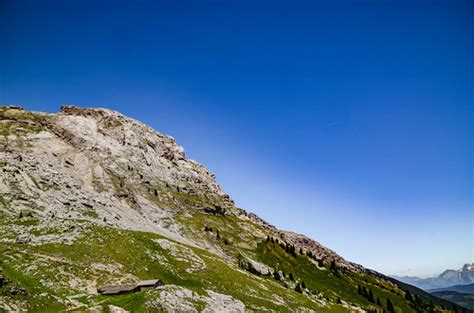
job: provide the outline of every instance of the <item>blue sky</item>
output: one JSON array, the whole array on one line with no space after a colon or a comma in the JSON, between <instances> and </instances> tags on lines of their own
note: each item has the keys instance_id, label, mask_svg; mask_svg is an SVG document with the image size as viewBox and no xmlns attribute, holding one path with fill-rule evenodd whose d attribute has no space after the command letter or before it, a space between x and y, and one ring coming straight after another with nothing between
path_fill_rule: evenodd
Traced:
<instances>
[{"instance_id":1,"label":"blue sky","mask_svg":"<svg viewBox=\"0 0 474 313\"><path fill-rule=\"evenodd\" d=\"M473 242L473 85L474 6L472 1L198 1L5 1L0 2L0 103L21 105L32 110L55 112L62 103L111 108L145 122L160 131L175 137L190 157L206 165L239 206L255 212L278 227L305 233L333 249L348 259L388 274L430 275L474 261Z\"/></svg>"}]
</instances>

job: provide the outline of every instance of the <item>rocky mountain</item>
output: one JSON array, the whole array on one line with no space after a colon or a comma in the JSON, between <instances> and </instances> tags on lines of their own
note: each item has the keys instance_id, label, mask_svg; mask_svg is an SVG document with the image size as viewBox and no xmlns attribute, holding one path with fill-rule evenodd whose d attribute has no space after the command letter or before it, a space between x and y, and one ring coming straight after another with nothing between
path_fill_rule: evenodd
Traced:
<instances>
[{"instance_id":1,"label":"rocky mountain","mask_svg":"<svg viewBox=\"0 0 474 313\"><path fill-rule=\"evenodd\" d=\"M428 278L421 278L409 276L391 276L396 279L401 281L418 287L422 289L427 290L437 289L449 287L455 285L465 285L474 283L474 263L470 264L465 264L461 269L455 270L450 269L446 270L442 273L436 277Z\"/></svg>"},{"instance_id":2,"label":"rocky mountain","mask_svg":"<svg viewBox=\"0 0 474 313\"><path fill-rule=\"evenodd\" d=\"M26 111L17 106L2 106L0 110L0 274L0 311L73 312L196 312L291 311L343 312L433 312L452 308L453 303L438 299L383 275L348 261L312 239L297 233L279 230L254 214L236 207L233 201L219 186L214 175L201 165L187 158L182 147L178 146L173 138L159 133L137 121L106 109L86 109L64 105L59 113L53 114ZM107 290L118 295L102 294L100 290Z\"/></svg>"}]
</instances>

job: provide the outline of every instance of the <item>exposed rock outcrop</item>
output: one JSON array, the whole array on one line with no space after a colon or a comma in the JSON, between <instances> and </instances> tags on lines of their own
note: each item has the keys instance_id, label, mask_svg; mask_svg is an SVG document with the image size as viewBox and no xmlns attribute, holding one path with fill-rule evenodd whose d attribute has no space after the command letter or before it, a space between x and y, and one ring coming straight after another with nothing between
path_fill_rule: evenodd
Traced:
<instances>
[{"instance_id":1,"label":"exposed rock outcrop","mask_svg":"<svg viewBox=\"0 0 474 313\"><path fill-rule=\"evenodd\" d=\"M164 135L141 123L112 110L81 108L66 104L57 115L26 111L17 106L5 106L0 109L1 122L11 124L11 129L0 138L0 152L3 174L0 180L0 190L4 204L0 211L7 215L19 215L25 212L54 226L55 217L73 220L84 219L94 223L117 227L155 232L189 244L201 244L183 235L180 224L173 218L181 205L176 198L193 207L197 202L183 200L181 195L196 196L208 202L202 204L202 210L214 214L233 214L286 238L288 242L312 251L317 255L343 263L355 269L354 265L345 261L335 253L307 237L296 233L282 232L256 215L235 208L233 200L223 191L216 181L215 175L198 163L187 158L182 147L176 144L175 138ZM36 237L19 235L16 241L44 242L56 237ZM73 240L79 233L78 229L70 229L70 235L62 234L61 241ZM27 125L18 136L18 125Z\"/></svg>"}]
</instances>

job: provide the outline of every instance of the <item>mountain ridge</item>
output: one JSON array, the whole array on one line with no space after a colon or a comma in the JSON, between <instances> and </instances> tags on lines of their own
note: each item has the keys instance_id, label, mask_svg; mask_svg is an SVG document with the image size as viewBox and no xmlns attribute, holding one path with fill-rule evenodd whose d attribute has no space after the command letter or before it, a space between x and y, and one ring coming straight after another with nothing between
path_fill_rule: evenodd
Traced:
<instances>
[{"instance_id":1,"label":"mountain ridge","mask_svg":"<svg viewBox=\"0 0 474 313\"><path fill-rule=\"evenodd\" d=\"M396 279L416 286L420 288L425 290L438 289L449 287L455 285L465 285L469 284L474 283L474 263L471 264L467 263L457 270L449 269L444 271L436 277L424 278L420 278L413 276L398 276L392 275L392 277Z\"/></svg>"},{"instance_id":2,"label":"mountain ridge","mask_svg":"<svg viewBox=\"0 0 474 313\"><path fill-rule=\"evenodd\" d=\"M256 215L236 207L233 201L219 186L213 174L200 164L185 157L184 151L172 137L164 135L135 120L109 109L85 109L69 105L62 107L59 113L30 112L15 106L0 107L1 130L0 147L2 177L0 181L0 253L6 261L0 264L9 283L0 287L0 303L5 310L74 307L84 309L106 310L100 303L123 306L130 310L170 309L169 303L186 303L182 310L219 310L219 303L225 302L231 311L268 309L281 310L292 303L301 309L317 308L324 311L386 310L392 305L406 311L452 305L448 302L440 303L424 294L415 300L404 300L404 288L383 275L346 260L333 251L304 235L288 231L279 230ZM111 299L97 295L95 289L102 283L132 282L157 278L164 279L165 285L154 290ZM233 288L232 281L245 282L242 290ZM229 281L222 280L221 271L235 278ZM370 290L376 296L369 297L360 290ZM62 270L52 271L53 264ZM376 303L376 298L388 303ZM76 298L85 295L81 302Z\"/></svg>"},{"instance_id":3,"label":"mountain ridge","mask_svg":"<svg viewBox=\"0 0 474 313\"><path fill-rule=\"evenodd\" d=\"M447 287L442 288L434 289L429 290L430 293L445 291L454 291L459 293L472 294L474 295L474 282L473 284L461 285L455 285Z\"/></svg>"}]
</instances>

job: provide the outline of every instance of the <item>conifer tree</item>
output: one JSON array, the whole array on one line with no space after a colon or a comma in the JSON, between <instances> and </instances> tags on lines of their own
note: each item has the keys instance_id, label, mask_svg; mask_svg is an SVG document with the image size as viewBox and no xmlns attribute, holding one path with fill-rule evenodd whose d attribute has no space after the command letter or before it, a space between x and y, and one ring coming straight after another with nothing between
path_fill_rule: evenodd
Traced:
<instances>
[{"instance_id":1,"label":"conifer tree","mask_svg":"<svg viewBox=\"0 0 474 313\"><path fill-rule=\"evenodd\" d=\"M375 301L373 293L371 289L369 289L368 296L369 303L370 302L375 303Z\"/></svg>"},{"instance_id":2,"label":"conifer tree","mask_svg":"<svg viewBox=\"0 0 474 313\"><path fill-rule=\"evenodd\" d=\"M387 299L387 311L391 313L394 313L395 311L394 307L390 299L388 297Z\"/></svg>"},{"instance_id":3,"label":"conifer tree","mask_svg":"<svg viewBox=\"0 0 474 313\"><path fill-rule=\"evenodd\" d=\"M296 249L294 245L293 244L290 248L290 254L294 257L298 256L296 254Z\"/></svg>"},{"instance_id":4,"label":"conifer tree","mask_svg":"<svg viewBox=\"0 0 474 313\"><path fill-rule=\"evenodd\" d=\"M302 293L302 291L301 287L299 283L297 283L295 287L295 291L299 293Z\"/></svg>"},{"instance_id":5,"label":"conifer tree","mask_svg":"<svg viewBox=\"0 0 474 313\"><path fill-rule=\"evenodd\" d=\"M281 278L277 270L276 269L273 273L273 276L275 280L280 281L281 279Z\"/></svg>"},{"instance_id":6,"label":"conifer tree","mask_svg":"<svg viewBox=\"0 0 474 313\"><path fill-rule=\"evenodd\" d=\"M413 296L412 296L410 291L408 290L406 290L405 297L405 299L411 302L413 301Z\"/></svg>"}]
</instances>

